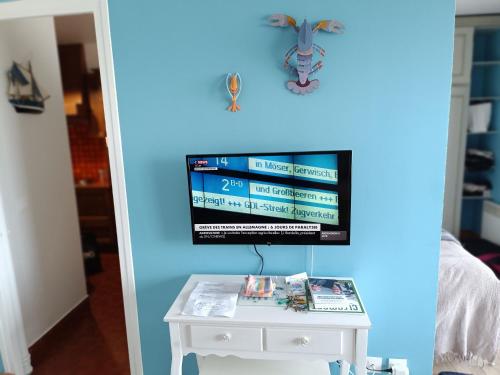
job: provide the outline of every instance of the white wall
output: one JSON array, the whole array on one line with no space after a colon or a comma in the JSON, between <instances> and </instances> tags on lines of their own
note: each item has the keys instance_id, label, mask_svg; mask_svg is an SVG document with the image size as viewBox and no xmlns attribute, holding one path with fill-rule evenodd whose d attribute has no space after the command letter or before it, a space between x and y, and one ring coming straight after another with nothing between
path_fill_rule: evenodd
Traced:
<instances>
[{"instance_id":1,"label":"white wall","mask_svg":"<svg viewBox=\"0 0 500 375\"><path fill-rule=\"evenodd\" d=\"M83 14L55 17L56 38L59 45L74 44L83 44L85 56L86 64L89 71L99 68L98 57L98 53L96 41L96 37L93 14Z\"/></svg>"},{"instance_id":2,"label":"white wall","mask_svg":"<svg viewBox=\"0 0 500 375\"><path fill-rule=\"evenodd\" d=\"M98 56L98 51L96 42L91 42L89 43L85 43L83 44L84 48L85 58L87 70L90 72L94 69L98 69L99 67Z\"/></svg>"},{"instance_id":3,"label":"white wall","mask_svg":"<svg viewBox=\"0 0 500 375\"><path fill-rule=\"evenodd\" d=\"M500 2L497 0L456 0L456 11L457 15L472 15L493 14L500 13Z\"/></svg>"},{"instance_id":4,"label":"white wall","mask_svg":"<svg viewBox=\"0 0 500 375\"><path fill-rule=\"evenodd\" d=\"M3 193L13 261L20 297L21 307L28 344L32 344L82 300L87 296L80 241L77 212L65 115L63 109L63 98L53 18L43 18L10 21L0 23L0 163L0 187ZM38 84L52 97L46 102L46 112L41 115L17 114L6 99L7 86L6 73L13 59L23 64L31 60Z\"/></svg>"}]
</instances>

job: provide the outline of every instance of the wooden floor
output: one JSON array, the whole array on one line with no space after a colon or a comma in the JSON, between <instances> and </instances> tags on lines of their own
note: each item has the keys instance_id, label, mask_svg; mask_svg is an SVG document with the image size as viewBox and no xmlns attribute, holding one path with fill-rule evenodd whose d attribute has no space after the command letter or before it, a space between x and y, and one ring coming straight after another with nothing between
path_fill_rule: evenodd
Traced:
<instances>
[{"instance_id":1,"label":"wooden floor","mask_svg":"<svg viewBox=\"0 0 500 375\"><path fill-rule=\"evenodd\" d=\"M34 370L33 375L45 375L64 374L79 375L98 374L115 375L130 374L129 366L119 266L118 255L113 253L103 253L101 257L103 272L91 276L87 279L89 298L74 310L58 324L45 336L30 348Z\"/></svg>"},{"instance_id":2,"label":"wooden floor","mask_svg":"<svg viewBox=\"0 0 500 375\"><path fill-rule=\"evenodd\" d=\"M489 366L489 365L481 367L479 366L473 366L466 362L457 361L435 364L434 369L434 375L438 375L442 371L450 371L461 372L465 374L480 375L500 375L500 355L498 355L495 366Z\"/></svg>"}]
</instances>

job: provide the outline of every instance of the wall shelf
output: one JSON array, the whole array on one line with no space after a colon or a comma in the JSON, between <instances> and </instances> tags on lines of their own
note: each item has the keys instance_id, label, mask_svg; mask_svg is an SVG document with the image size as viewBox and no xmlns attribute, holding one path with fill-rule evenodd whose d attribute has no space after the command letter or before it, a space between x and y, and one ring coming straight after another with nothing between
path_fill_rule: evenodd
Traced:
<instances>
[{"instance_id":1,"label":"wall shelf","mask_svg":"<svg viewBox=\"0 0 500 375\"><path fill-rule=\"evenodd\" d=\"M473 200L482 201L491 200L491 197L477 196L463 196L462 199L465 200Z\"/></svg>"},{"instance_id":2,"label":"wall shelf","mask_svg":"<svg viewBox=\"0 0 500 375\"><path fill-rule=\"evenodd\" d=\"M471 132L467 133L468 136L483 135L489 135L498 134L498 131L494 130L490 131L480 132Z\"/></svg>"},{"instance_id":3,"label":"wall shelf","mask_svg":"<svg viewBox=\"0 0 500 375\"><path fill-rule=\"evenodd\" d=\"M476 66L480 67L481 66L500 66L500 61L477 61L473 62L473 65Z\"/></svg>"},{"instance_id":4,"label":"wall shelf","mask_svg":"<svg viewBox=\"0 0 500 375\"><path fill-rule=\"evenodd\" d=\"M491 168L483 170L472 170L465 168L464 172L471 174L476 174L476 175L480 173L485 173L494 172L495 168L493 167L491 167Z\"/></svg>"},{"instance_id":5,"label":"wall shelf","mask_svg":"<svg viewBox=\"0 0 500 375\"><path fill-rule=\"evenodd\" d=\"M489 172L493 172L495 170L495 166L493 166L487 169L468 169L466 166L465 171L465 172L470 173L478 173Z\"/></svg>"},{"instance_id":6,"label":"wall shelf","mask_svg":"<svg viewBox=\"0 0 500 375\"><path fill-rule=\"evenodd\" d=\"M500 96L486 96L484 97L471 97L470 100L471 102L482 101L500 101Z\"/></svg>"}]
</instances>

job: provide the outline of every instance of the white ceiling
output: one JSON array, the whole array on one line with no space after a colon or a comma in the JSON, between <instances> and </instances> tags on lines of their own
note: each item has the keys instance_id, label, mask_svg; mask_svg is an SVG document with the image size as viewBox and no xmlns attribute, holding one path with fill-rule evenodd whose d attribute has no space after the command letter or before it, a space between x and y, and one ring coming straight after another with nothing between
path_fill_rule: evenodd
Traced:
<instances>
[{"instance_id":1,"label":"white ceiling","mask_svg":"<svg viewBox=\"0 0 500 375\"><path fill-rule=\"evenodd\" d=\"M468 15L491 14L500 14L500 0L456 0L456 11L457 15Z\"/></svg>"},{"instance_id":2,"label":"white ceiling","mask_svg":"<svg viewBox=\"0 0 500 375\"><path fill-rule=\"evenodd\" d=\"M95 43L96 39L94 23L92 14L84 14L80 15L55 17L55 25L58 44L76 44Z\"/></svg>"}]
</instances>

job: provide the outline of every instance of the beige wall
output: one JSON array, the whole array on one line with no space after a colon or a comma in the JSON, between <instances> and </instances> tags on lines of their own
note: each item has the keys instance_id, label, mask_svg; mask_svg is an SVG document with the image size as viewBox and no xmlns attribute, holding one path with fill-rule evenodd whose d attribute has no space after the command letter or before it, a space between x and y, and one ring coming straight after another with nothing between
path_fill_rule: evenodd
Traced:
<instances>
[{"instance_id":1,"label":"beige wall","mask_svg":"<svg viewBox=\"0 0 500 375\"><path fill-rule=\"evenodd\" d=\"M0 22L0 93L8 92L5 73L14 59L21 64L31 60L38 84L52 97L46 102L46 112L40 115L17 114L2 94L0 98L0 188L3 194L12 255L20 297L21 306L28 344L32 344L82 300L86 295L86 291L70 156L70 151L63 105L62 88L53 19L47 17L34 19Z\"/></svg>"}]
</instances>

